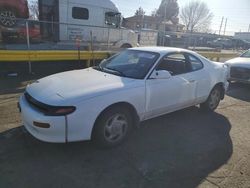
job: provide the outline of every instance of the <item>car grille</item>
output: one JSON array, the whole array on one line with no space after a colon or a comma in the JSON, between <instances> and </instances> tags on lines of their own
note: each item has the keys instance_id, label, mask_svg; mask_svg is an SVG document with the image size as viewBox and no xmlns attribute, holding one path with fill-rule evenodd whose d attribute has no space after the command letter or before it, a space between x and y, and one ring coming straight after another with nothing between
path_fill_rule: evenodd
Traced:
<instances>
[{"instance_id":1,"label":"car grille","mask_svg":"<svg viewBox=\"0 0 250 188\"><path fill-rule=\"evenodd\" d=\"M230 71L231 78L235 78L239 79L248 80L250 79L250 70L249 68L237 67L231 67L231 73Z\"/></svg>"},{"instance_id":2,"label":"car grille","mask_svg":"<svg viewBox=\"0 0 250 188\"><path fill-rule=\"evenodd\" d=\"M24 95L27 102L33 107L39 111L43 113L45 113L49 112L50 106L40 102L35 99L26 92L25 91Z\"/></svg>"}]
</instances>

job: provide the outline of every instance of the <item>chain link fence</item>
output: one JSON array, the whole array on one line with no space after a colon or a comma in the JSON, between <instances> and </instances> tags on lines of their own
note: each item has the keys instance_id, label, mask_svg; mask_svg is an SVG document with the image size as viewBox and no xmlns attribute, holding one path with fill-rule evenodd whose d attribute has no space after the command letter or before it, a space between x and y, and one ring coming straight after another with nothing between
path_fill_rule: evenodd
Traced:
<instances>
[{"instance_id":1,"label":"chain link fence","mask_svg":"<svg viewBox=\"0 0 250 188\"><path fill-rule=\"evenodd\" d=\"M117 50L122 48L126 48L138 46L165 46L187 48L194 49L198 48L219 49L246 49L250 48L250 42L245 41L226 36L220 36L215 34L203 33L174 32L168 31L164 32L147 29L141 29L137 31L111 25L107 25L107 27L102 27L90 25L86 25L57 22L41 21L8 18L4 20L0 16L0 49L13 50L94 50Z\"/></svg>"},{"instance_id":2,"label":"chain link fence","mask_svg":"<svg viewBox=\"0 0 250 188\"><path fill-rule=\"evenodd\" d=\"M3 24L0 25L0 48L10 50L74 50L79 48L82 50L111 50L115 49L132 47L137 46L139 34L129 29L121 28L111 25L107 27L102 27L90 25L72 24L69 23L41 21L8 18L11 25L6 26Z\"/></svg>"}]
</instances>

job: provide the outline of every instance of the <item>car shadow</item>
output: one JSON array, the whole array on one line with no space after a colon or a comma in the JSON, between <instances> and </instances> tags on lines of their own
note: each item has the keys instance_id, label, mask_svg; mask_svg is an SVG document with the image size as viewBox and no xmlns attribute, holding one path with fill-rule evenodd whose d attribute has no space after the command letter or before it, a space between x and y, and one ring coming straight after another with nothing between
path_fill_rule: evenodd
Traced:
<instances>
[{"instance_id":1,"label":"car shadow","mask_svg":"<svg viewBox=\"0 0 250 188\"><path fill-rule=\"evenodd\" d=\"M232 154L233 148L232 142L229 134L231 127L230 123L227 118L220 114L216 113L203 113L197 107L193 107L184 110L143 122L140 129L138 129L132 133L127 141L118 147L110 149L99 149L93 146L91 142L83 142L64 144L51 144L38 141L34 138L21 127L0 134L0 141L1 145L0 150L0 187L86 187L90 188L95 187L107 188L114 187L181 187L190 188L197 187L202 181L209 181L207 178L209 174L226 164Z\"/></svg>"},{"instance_id":2,"label":"car shadow","mask_svg":"<svg viewBox=\"0 0 250 188\"><path fill-rule=\"evenodd\" d=\"M229 96L243 101L250 102L250 84L235 83L234 81L234 83L230 83L230 86L228 91L227 94Z\"/></svg>"}]
</instances>

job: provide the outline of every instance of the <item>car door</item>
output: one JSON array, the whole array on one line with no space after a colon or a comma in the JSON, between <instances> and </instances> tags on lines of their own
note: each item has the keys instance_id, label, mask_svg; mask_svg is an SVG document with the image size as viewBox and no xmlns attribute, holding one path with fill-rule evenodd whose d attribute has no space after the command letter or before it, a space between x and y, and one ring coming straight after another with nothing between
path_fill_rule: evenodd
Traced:
<instances>
[{"instance_id":1,"label":"car door","mask_svg":"<svg viewBox=\"0 0 250 188\"><path fill-rule=\"evenodd\" d=\"M186 58L183 53L172 53L165 56L156 67L155 70L166 70L170 72L172 76L167 79L150 79L150 78L146 80L146 118L150 118L156 116L170 112L186 107L193 104L195 100L196 92L196 81L192 74L189 71L189 66Z\"/></svg>"},{"instance_id":2,"label":"car door","mask_svg":"<svg viewBox=\"0 0 250 188\"><path fill-rule=\"evenodd\" d=\"M190 67L190 72L192 75L193 80L195 80L196 84L196 92L195 103L204 102L204 101L208 96L210 92L211 88L210 89L211 81L210 75L209 73L202 61L197 57L194 55L189 53L185 53L186 58Z\"/></svg>"}]
</instances>

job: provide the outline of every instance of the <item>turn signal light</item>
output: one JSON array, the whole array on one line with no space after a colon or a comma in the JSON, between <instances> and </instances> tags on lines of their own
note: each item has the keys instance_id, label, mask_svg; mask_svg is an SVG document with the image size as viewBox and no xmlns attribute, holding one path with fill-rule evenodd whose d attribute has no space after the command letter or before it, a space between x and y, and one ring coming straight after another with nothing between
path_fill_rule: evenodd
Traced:
<instances>
[{"instance_id":1,"label":"turn signal light","mask_svg":"<svg viewBox=\"0 0 250 188\"><path fill-rule=\"evenodd\" d=\"M34 120L33 125L40 128L50 128L50 124L46 123L35 122Z\"/></svg>"}]
</instances>

